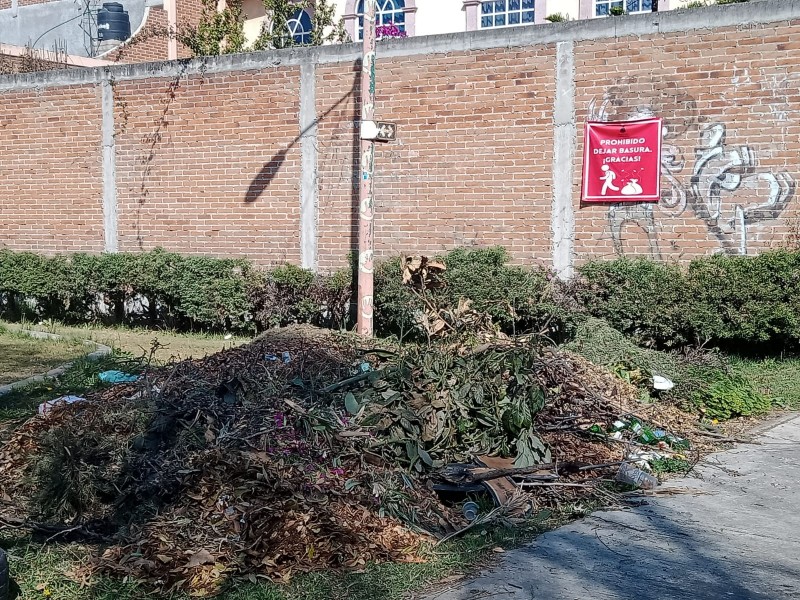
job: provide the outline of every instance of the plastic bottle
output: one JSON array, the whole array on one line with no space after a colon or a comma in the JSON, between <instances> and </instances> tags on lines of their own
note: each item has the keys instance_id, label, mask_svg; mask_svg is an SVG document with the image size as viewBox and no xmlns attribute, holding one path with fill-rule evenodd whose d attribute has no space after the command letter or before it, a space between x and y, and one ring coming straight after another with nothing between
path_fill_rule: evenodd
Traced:
<instances>
[{"instance_id":1,"label":"plastic bottle","mask_svg":"<svg viewBox=\"0 0 800 600\"><path fill-rule=\"evenodd\" d=\"M619 482L635 486L645 490L650 490L655 488L659 483L657 478L628 463L625 463L620 466L616 479Z\"/></svg>"},{"instance_id":2,"label":"plastic bottle","mask_svg":"<svg viewBox=\"0 0 800 600\"><path fill-rule=\"evenodd\" d=\"M477 503L469 501L464 504L462 508L462 511L465 517L469 522L473 521L477 518L479 511L479 507Z\"/></svg>"}]
</instances>

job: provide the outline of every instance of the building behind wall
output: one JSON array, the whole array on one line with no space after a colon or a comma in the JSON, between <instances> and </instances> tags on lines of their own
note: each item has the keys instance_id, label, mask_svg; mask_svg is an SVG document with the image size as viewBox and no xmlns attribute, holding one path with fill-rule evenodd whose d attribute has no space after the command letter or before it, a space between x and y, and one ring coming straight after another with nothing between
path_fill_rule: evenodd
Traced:
<instances>
[{"instance_id":1,"label":"building behind wall","mask_svg":"<svg viewBox=\"0 0 800 600\"><path fill-rule=\"evenodd\" d=\"M503 27L542 24L548 22L547 17L557 14L568 20L602 18L620 10L628 14L653 12L652 0L377 0L380 24L394 23L410 36L420 36L460 32ZM360 27L363 10L363 0L333 0L338 18L344 19L346 31L352 39L358 41L361 37ZM253 40L266 18L261 0L244 0L244 9L248 19L247 32L249 38ZM690 0L659 0L659 12L684 7Z\"/></svg>"},{"instance_id":2,"label":"building behind wall","mask_svg":"<svg viewBox=\"0 0 800 600\"><path fill-rule=\"evenodd\" d=\"M29 45L38 50L49 51L57 44L69 55L118 62L136 62L164 60L189 56L189 51L176 42L171 43L163 36L150 36L149 32L185 24L198 24L202 8L202 0L119 0L130 19L131 39L101 47L97 42L97 14L106 0L0 0L0 44L21 48ZM603 18L621 10L628 14L652 12L652 0L377 0L380 24L394 24L411 37L520 26L533 26L549 22L547 18L557 14L568 20ZM348 36L355 41L361 40L363 0L329 0L334 6L337 21L342 18ZM257 39L263 27L271 25L262 0L241 0L245 18L244 29L247 40L251 43ZM310 40L311 11L298 11L287 25L298 44ZM659 0L659 11L684 7L689 0ZM219 1L220 8L225 6L224 0Z\"/></svg>"},{"instance_id":3,"label":"building behind wall","mask_svg":"<svg viewBox=\"0 0 800 600\"><path fill-rule=\"evenodd\" d=\"M10 48L28 48L35 51L64 53L70 56L117 62L158 61L191 56L175 39L170 41L165 33L169 28L175 29L178 24L198 24L202 8L201 0L0 0L0 44ZM129 37L103 41L100 31L104 26L100 21L99 13L108 7L108 3L113 3L130 26Z\"/></svg>"}]
</instances>

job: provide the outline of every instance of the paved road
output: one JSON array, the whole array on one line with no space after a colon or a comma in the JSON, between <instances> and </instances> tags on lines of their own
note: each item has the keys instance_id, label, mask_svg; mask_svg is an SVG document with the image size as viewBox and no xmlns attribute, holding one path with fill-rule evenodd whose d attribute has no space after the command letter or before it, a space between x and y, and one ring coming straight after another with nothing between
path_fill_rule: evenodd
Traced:
<instances>
[{"instance_id":1,"label":"paved road","mask_svg":"<svg viewBox=\"0 0 800 600\"><path fill-rule=\"evenodd\" d=\"M664 487L692 487L705 493L655 498L646 506L626 510L601 512L539 537L532 545L506 553L501 563L474 579L425 597L425 600L515 600L640 599L701 600L800 599L800 417L795 417L768 430L758 438L762 445L742 445L732 450L710 456L699 470L698 476L672 481Z\"/></svg>"}]
</instances>

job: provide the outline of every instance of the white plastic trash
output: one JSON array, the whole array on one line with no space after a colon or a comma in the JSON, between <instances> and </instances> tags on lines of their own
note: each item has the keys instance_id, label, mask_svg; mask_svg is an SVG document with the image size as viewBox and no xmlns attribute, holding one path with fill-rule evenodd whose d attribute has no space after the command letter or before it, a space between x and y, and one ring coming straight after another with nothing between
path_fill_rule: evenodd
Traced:
<instances>
[{"instance_id":1,"label":"white plastic trash","mask_svg":"<svg viewBox=\"0 0 800 600\"><path fill-rule=\"evenodd\" d=\"M71 404L77 402L85 401L86 399L79 396L69 395L67 396L62 396L46 402L39 405L38 412L41 415L45 415L56 406Z\"/></svg>"},{"instance_id":2,"label":"white plastic trash","mask_svg":"<svg viewBox=\"0 0 800 600\"><path fill-rule=\"evenodd\" d=\"M662 391L666 391L670 390L674 387L674 383L668 378L656 375L652 375L654 389Z\"/></svg>"}]
</instances>

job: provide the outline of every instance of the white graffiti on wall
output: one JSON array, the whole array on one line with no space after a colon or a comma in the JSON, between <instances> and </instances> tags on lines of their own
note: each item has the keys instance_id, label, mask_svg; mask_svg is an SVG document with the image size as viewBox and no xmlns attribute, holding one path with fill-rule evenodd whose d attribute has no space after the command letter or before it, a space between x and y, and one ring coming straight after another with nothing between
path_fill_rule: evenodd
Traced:
<instances>
[{"instance_id":1,"label":"white graffiti on wall","mask_svg":"<svg viewBox=\"0 0 800 600\"><path fill-rule=\"evenodd\" d=\"M756 152L748 146L731 147L726 142L726 125L722 123L700 123L699 119L672 124L667 117L662 133L664 140L662 147L662 175L667 184L662 190L661 200L656 204L627 203L611 205L608 211L609 227L615 252L620 255L625 254L623 232L626 225L636 224L645 232L651 258L660 259L658 216L673 217L680 216L688 207L706 225L708 232L718 241L720 251L731 254L747 254L750 241L759 227L780 217L794 196L796 185L794 178L786 171L759 170ZM676 130L686 132L699 128L699 139L694 149L694 160L690 174L685 171L686 163L679 147L675 144ZM607 94L599 106L592 100L589 107L589 117L594 120L609 120L609 110L615 103L615 94ZM653 108L640 106L619 119L645 118L654 115ZM743 194L734 194L745 185L753 192L745 201L741 201ZM680 177L689 175L689 183L682 183Z\"/></svg>"},{"instance_id":2,"label":"white graffiti on wall","mask_svg":"<svg viewBox=\"0 0 800 600\"><path fill-rule=\"evenodd\" d=\"M748 245L748 231L765 221L778 219L795 192L795 182L788 172L757 171L757 160L754 151L746 146L731 149L725 143L726 128L724 124L715 123L707 126L702 130L700 144L696 149L696 157L691 178L691 193L694 211L706 224L710 231L718 240L723 250L729 253L747 254ZM757 197L748 205L736 202L725 202L726 193L736 192L749 177L767 183L767 196L764 200Z\"/></svg>"}]
</instances>

